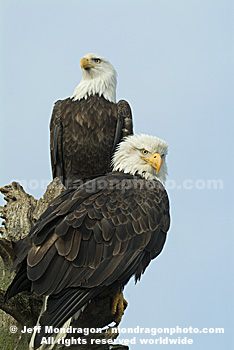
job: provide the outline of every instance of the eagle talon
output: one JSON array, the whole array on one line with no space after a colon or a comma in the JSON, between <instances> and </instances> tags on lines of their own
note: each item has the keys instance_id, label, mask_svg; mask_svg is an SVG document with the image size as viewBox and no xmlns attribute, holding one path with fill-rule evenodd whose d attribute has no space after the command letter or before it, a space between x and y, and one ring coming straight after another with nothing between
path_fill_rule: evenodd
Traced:
<instances>
[{"instance_id":1,"label":"eagle talon","mask_svg":"<svg viewBox=\"0 0 234 350\"><path fill-rule=\"evenodd\" d=\"M110 313L114 315L115 315L115 317L114 321L116 325L116 326L120 323L125 310L127 308L128 304L128 303L124 297L122 292L118 292L114 294L113 292L109 290L105 290L99 294L99 298L104 298L108 296L111 300Z\"/></svg>"},{"instance_id":2,"label":"eagle talon","mask_svg":"<svg viewBox=\"0 0 234 350\"><path fill-rule=\"evenodd\" d=\"M120 323L125 310L128 304L129 303L125 300L122 292L118 293L116 293L113 298L112 302L112 306L110 312L115 315L117 313L115 320L116 325L118 325Z\"/></svg>"}]
</instances>

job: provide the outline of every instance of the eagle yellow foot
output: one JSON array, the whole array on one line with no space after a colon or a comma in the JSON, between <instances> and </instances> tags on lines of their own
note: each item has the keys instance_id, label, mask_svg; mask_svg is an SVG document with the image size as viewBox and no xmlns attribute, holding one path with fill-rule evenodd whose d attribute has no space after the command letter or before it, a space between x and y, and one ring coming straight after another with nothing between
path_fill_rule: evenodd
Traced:
<instances>
[{"instance_id":1,"label":"eagle yellow foot","mask_svg":"<svg viewBox=\"0 0 234 350\"><path fill-rule=\"evenodd\" d=\"M120 323L125 310L128 304L128 303L124 298L123 293L121 292L115 294L111 291L110 290L106 290L100 294L99 297L104 297L109 296L111 300L111 306L110 313L114 315L116 315L114 322L115 322L117 326Z\"/></svg>"},{"instance_id":2,"label":"eagle yellow foot","mask_svg":"<svg viewBox=\"0 0 234 350\"><path fill-rule=\"evenodd\" d=\"M116 314L117 314L115 320L115 321L117 325L120 323L125 310L128 304L129 303L125 300L122 292L118 293L116 293L112 298L112 304L110 312L115 315Z\"/></svg>"}]
</instances>

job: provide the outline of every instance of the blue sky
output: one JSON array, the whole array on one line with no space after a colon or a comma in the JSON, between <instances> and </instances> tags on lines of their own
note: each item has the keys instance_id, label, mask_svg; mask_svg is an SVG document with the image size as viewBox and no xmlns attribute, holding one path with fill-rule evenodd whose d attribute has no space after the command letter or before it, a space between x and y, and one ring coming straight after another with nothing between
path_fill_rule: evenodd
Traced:
<instances>
[{"instance_id":1,"label":"blue sky","mask_svg":"<svg viewBox=\"0 0 234 350\"><path fill-rule=\"evenodd\" d=\"M169 170L168 189L171 205L172 222L165 247L161 255L153 261L140 282L136 286L131 281L124 292L129 304L120 327L189 327L206 328L224 327L224 335L210 334L188 334L193 340L190 350L230 350L234 344L232 333L233 325L233 196L233 154L234 68L234 5L233 1L183 0L68 1L36 1L12 0L0 2L1 18L1 69L1 97L0 160L1 164L0 185L9 184L13 179L25 184L25 189L39 199L51 178L49 151L49 122L54 101L71 96L81 77L79 62L83 55L89 52L96 52L109 59L118 72L117 99L127 99L133 110L135 133L146 133L161 137L169 143L168 166ZM136 335L136 344L131 346L131 350L148 349L153 345L140 345L140 335ZM179 349L181 345L164 345L165 349ZM178 333L175 337L188 335Z\"/></svg>"}]
</instances>

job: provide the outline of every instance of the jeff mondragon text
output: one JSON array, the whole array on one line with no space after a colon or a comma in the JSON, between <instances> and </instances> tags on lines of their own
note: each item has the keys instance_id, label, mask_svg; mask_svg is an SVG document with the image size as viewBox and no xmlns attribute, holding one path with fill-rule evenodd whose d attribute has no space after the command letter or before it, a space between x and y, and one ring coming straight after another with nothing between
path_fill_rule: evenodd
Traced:
<instances>
[{"instance_id":1,"label":"jeff mondragon text","mask_svg":"<svg viewBox=\"0 0 234 350\"><path fill-rule=\"evenodd\" d=\"M224 334L224 328L198 328L190 326L191 327L179 327L179 326L167 328L150 328L137 326L133 328L112 328L112 333L127 334L142 334L157 335L164 334L168 335L181 334L196 334L200 333L207 334ZM81 334L85 336L91 334L95 334L102 333L104 329L98 328L77 328L71 326L67 328L56 328L52 326L45 326L45 334L56 334L60 333L67 334L65 333L72 334L76 334L74 333ZM32 328L27 328L25 325L21 332L24 333L31 333L35 332L40 333L41 331L41 326L36 326Z\"/></svg>"}]
</instances>

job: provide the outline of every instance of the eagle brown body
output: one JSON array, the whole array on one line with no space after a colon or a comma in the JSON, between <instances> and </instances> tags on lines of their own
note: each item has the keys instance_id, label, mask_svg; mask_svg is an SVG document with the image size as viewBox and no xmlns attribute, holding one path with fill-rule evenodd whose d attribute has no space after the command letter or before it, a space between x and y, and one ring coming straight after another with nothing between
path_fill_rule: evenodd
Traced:
<instances>
[{"instance_id":1,"label":"eagle brown body","mask_svg":"<svg viewBox=\"0 0 234 350\"><path fill-rule=\"evenodd\" d=\"M52 115L50 126L50 137L51 159L53 178L59 177L67 188L74 180L93 176L97 176L109 172L110 168L111 157L116 145L121 141L122 137L133 134L131 109L129 105L126 101L122 100L117 103L109 102L103 96L93 95L85 99L74 101L69 98L56 102Z\"/></svg>"},{"instance_id":2,"label":"eagle brown body","mask_svg":"<svg viewBox=\"0 0 234 350\"><path fill-rule=\"evenodd\" d=\"M168 196L161 181L166 180L167 168L165 159L168 149L167 143L156 137L141 134L128 136L120 142L114 153L113 160L113 172L90 179L74 181L73 186L66 190L59 196L53 200L26 238L14 244L16 259L12 269L19 267L16 276L6 292L6 300L18 293L25 290L33 292L46 298L46 304L39 321L43 329L32 339L36 349L40 345L41 339L46 335L44 326L62 327L68 321L90 301L104 291L109 290L115 295L119 294L132 276L138 281L152 259L158 256L163 248L170 222Z\"/></svg>"},{"instance_id":3,"label":"eagle brown body","mask_svg":"<svg viewBox=\"0 0 234 350\"><path fill-rule=\"evenodd\" d=\"M106 289L116 292L122 290L133 274L138 281L148 265L161 251L164 245L169 225L169 204L167 194L160 181L147 181L141 178L119 172L114 172L104 176L88 181L77 188L68 189L53 201L25 240L27 249L22 249L24 242L19 243L20 250L16 245L15 251L21 266L15 278L7 292L7 299L23 290L30 290L39 295L48 295L47 308L40 320L40 326L51 325L55 327L60 327L90 300L94 298ZM35 346L39 347L41 338L46 335L43 329L36 337Z\"/></svg>"}]
</instances>

